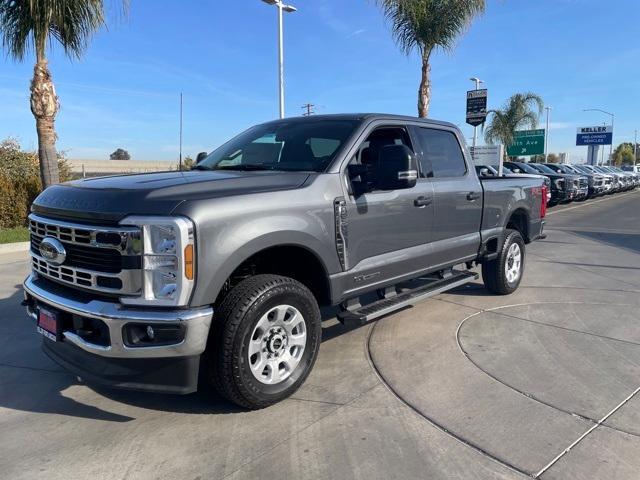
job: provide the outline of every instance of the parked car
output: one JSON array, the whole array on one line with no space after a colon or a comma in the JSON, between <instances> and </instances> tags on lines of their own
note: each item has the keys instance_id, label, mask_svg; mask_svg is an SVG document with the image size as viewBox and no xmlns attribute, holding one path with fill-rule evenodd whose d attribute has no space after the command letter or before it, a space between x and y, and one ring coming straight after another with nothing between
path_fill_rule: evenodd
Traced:
<instances>
[{"instance_id":1,"label":"parked car","mask_svg":"<svg viewBox=\"0 0 640 480\"><path fill-rule=\"evenodd\" d=\"M588 177L589 181L589 196L592 197L603 195L607 193L611 189L612 181L612 177L589 169L587 165L575 164L569 166L571 169Z\"/></svg>"},{"instance_id":2,"label":"parked car","mask_svg":"<svg viewBox=\"0 0 640 480\"><path fill-rule=\"evenodd\" d=\"M513 173L518 174L541 175L549 179L551 198L549 202L549 206L553 206L563 202L569 201L573 200L572 181L567 181L567 176L563 174L558 174L554 172L548 173L544 173L533 166L535 164L520 162L505 162L505 165L513 171Z\"/></svg>"},{"instance_id":3,"label":"parked car","mask_svg":"<svg viewBox=\"0 0 640 480\"><path fill-rule=\"evenodd\" d=\"M563 164L564 168L578 175L581 175L586 177L588 181L588 198L598 197L604 193L604 178L602 174L599 174L578 168L578 166L574 165L567 164Z\"/></svg>"},{"instance_id":4,"label":"parked car","mask_svg":"<svg viewBox=\"0 0 640 480\"><path fill-rule=\"evenodd\" d=\"M553 170L557 173L565 174L572 178L572 200L583 200L587 198L589 192L588 183L588 179L583 175L575 173L565 165L561 164L547 163L542 163L547 167Z\"/></svg>"},{"instance_id":5,"label":"parked car","mask_svg":"<svg viewBox=\"0 0 640 480\"><path fill-rule=\"evenodd\" d=\"M608 168L613 171L621 174L624 176L626 185L626 190L631 190L637 186L638 175L633 172L623 170L619 167L615 166L609 166Z\"/></svg>"},{"instance_id":6,"label":"parked car","mask_svg":"<svg viewBox=\"0 0 640 480\"><path fill-rule=\"evenodd\" d=\"M615 192L615 177L610 173L605 172L598 169L594 166L585 164L583 165L578 165L577 167L582 170L603 176L604 189L603 194L610 194Z\"/></svg>"},{"instance_id":7,"label":"parked car","mask_svg":"<svg viewBox=\"0 0 640 480\"><path fill-rule=\"evenodd\" d=\"M635 173L635 174L640 175L640 164L636 164L638 165L623 165L620 167L623 171Z\"/></svg>"},{"instance_id":8,"label":"parked car","mask_svg":"<svg viewBox=\"0 0 640 480\"><path fill-rule=\"evenodd\" d=\"M487 165L476 165L475 168L476 172L480 178L487 177L495 177L499 176L499 172L493 166Z\"/></svg>"},{"instance_id":9,"label":"parked car","mask_svg":"<svg viewBox=\"0 0 640 480\"><path fill-rule=\"evenodd\" d=\"M30 220L32 272L24 282L25 304L43 338L43 350L53 359L90 383L160 392L187 393L197 390L199 374L226 398L246 408L260 408L281 401L299 388L313 367L322 337L320 306L339 306L338 320L358 325L479 277L472 265L481 264L484 284L494 294L509 294L517 289L524 271L526 244L543 236L546 196L543 178L518 176L478 178L458 127L448 123L393 115L351 114L284 119L254 126L202 158L193 171L143 174L87 179L49 187L34 200ZM363 295L377 292L380 300L364 305ZM399 282L413 288L396 292Z\"/></svg>"},{"instance_id":10,"label":"parked car","mask_svg":"<svg viewBox=\"0 0 640 480\"><path fill-rule=\"evenodd\" d=\"M598 172L610 174L613 178L613 193L624 191L626 188L626 180L625 176L618 172L611 170L605 166L594 166L593 168Z\"/></svg>"}]
</instances>

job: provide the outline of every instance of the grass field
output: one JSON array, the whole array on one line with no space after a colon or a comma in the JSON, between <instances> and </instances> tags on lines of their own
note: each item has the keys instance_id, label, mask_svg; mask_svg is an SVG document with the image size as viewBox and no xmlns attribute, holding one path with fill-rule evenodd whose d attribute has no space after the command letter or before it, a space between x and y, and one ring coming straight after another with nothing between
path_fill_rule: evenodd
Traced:
<instances>
[{"instance_id":1,"label":"grass field","mask_svg":"<svg viewBox=\"0 0 640 480\"><path fill-rule=\"evenodd\" d=\"M0 244L19 242L25 242L29 240L29 235L27 227L16 227L18 228L0 229Z\"/></svg>"}]
</instances>

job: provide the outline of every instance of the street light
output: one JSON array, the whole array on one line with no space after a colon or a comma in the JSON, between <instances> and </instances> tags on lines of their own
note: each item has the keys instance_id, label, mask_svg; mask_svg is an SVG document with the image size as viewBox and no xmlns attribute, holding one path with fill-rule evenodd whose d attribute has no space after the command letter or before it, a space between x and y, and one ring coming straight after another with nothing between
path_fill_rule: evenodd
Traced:
<instances>
[{"instance_id":1,"label":"street light","mask_svg":"<svg viewBox=\"0 0 640 480\"><path fill-rule=\"evenodd\" d=\"M283 4L281 0L261 0L270 5L275 5L278 9L278 60L279 82L279 114L280 118L284 118L284 79L283 56L283 12L291 13L298 10L292 5Z\"/></svg>"},{"instance_id":2,"label":"street light","mask_svg":"<svg viewBox=\"0 0 640 480\"><path fill-rule=\"evenodd\" d=\"M475 154L477 139L477 126L474 126L473 145L473 153L472 158L476 157L475 156ZM474 82L475 82L475 90L478 90L480 84L484 83L484 81L476 77L471 77L470 80Z\"/></svg>"},{"instance_id":3,"label":"street light","mask_svg":"<svg viewBox=\"0 0 640 480\"><path fill-rule=\"evenodd\" d=\"M607 115L611 116L611 122L612 138L610 148L610 157L609 162L613 161L612 160L613 144L613 136L614 118L614 114L603 110L598 108L591 108L589 109L583 109L583 112L591 111L595 111L603 113Z\"/></svg>"},{"instance_id":4,"label":"street light","mask_svg":"<svg viewBox=\"0 0 640 480\"><path fill-rule=\"evenodd\" d=\"M545 159L545 163L549 162L548 161L548 143L549 121L549 117L550 111L552 108L548 106L546 108L545 106L546 114L546 121L545 140L544 153Z\"/></svg>"}]
</instances>

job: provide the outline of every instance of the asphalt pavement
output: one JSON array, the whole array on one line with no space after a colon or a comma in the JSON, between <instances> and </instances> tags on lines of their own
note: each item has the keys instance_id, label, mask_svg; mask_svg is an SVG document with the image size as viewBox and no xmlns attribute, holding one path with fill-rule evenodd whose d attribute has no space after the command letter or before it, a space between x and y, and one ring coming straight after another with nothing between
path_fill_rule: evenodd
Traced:
<instances>
[{"instance_id":1,"label":"asphalt pavement","mask_svg":"<svg viewBox=\"0 0 640 480\"><path fill-rule=\"evenodd\" d=\"M552 208L547 219L547 239L528 246L523 284L515 294L504 297L490 295L478 282L439 296L355 330L347 330L332 319L325 322L319 359L309 379L294 397L262 411L247 412L205 394L174 396L97 389L86 386L48 359L40 350L40 337L21 306L20 284L29 269L26 254L0 255L0 479L219 479L223 478L338 479L490 479L639 479L640 471L640 191Z\"/></svg>"}]
</instances>

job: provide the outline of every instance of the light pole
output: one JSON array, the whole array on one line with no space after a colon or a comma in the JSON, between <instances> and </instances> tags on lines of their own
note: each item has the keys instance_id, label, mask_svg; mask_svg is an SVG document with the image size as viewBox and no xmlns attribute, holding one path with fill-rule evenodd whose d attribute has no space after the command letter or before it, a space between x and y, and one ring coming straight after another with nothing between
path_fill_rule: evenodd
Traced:
<instances>
[{"instance_id":1,"label":"light pole","mask_svg":"<svg viewBox=\"0 0 640 480\"><path fill-rule=\"evenodd\" d=\"M472 158L476 157L475 156L475 154L477 139L477 126L474 126L473 143L473 153ZM471 77L470 80L475 83L475 90L478 90L480 84L484 83L485 82L476 77Z\"/></svg>"},{"instance_id":2,"label":"light pole","mask_svg":"<svg viewBox=\"0 0 640 480\"><path fill-rule=\"evenodd\" d=\"M612 138L610 148L610 154L609 163L610 163L612 159L613 147L613 138L614 118L614 114L603 110L598 108L591 108L589 109L583 109L583 112L592 111L597 111L605 114L610 116L611 118L611 122Z\"/></svg>"},{"instance_id":3,"label":"light pole","mask_svg":"<svg viewBox=\"0 0 640 480\"><path fill-rule=\"evenodd\" d=\"M275 5L278 9L278 61L279 83L279 114L280 118L284 118L284 72L283 61L284 61L283 54L283 12L291 13L297 11L297 9L291 5L284 4L281 0L261 0L270 5Z\"/></svg>"},{"instance_id":4,"label":"light pole","mask_svg":"<svg viewBox=\"0 0 640 480\"><path fill-rule=\"evenodd\" d=\"M545 159L545 163L547 163L548 159L548 142L549 122L549 118L551 107L546 106L548 107L545 107L546 113L546 121L545 138L544 153Z\"/></svg>"},{"instance_id":5,"label":"light pole","mask_svg":"<svg viewBox=\"0 0 640 480\"><path fill-rule=\"evenodd\" d=\"M637 163L637 136L638 132L637 128L634 132L634 157L633 164L636 165Z\"/></svg>"}]
</instances>

